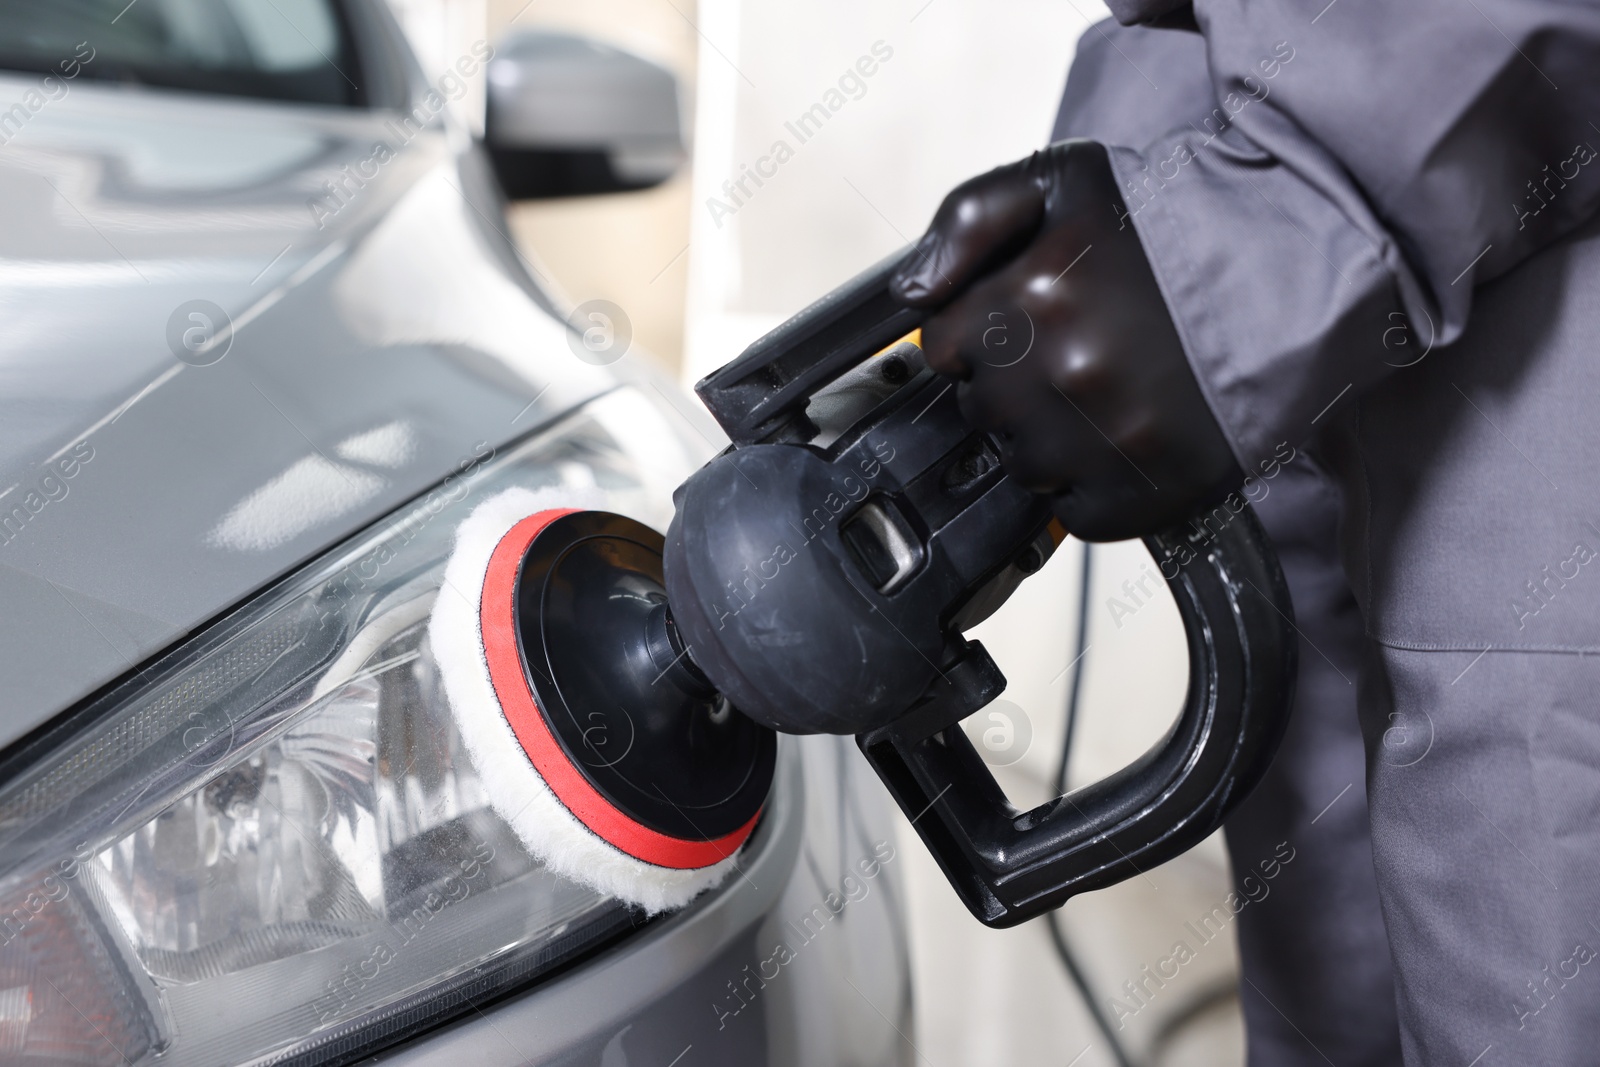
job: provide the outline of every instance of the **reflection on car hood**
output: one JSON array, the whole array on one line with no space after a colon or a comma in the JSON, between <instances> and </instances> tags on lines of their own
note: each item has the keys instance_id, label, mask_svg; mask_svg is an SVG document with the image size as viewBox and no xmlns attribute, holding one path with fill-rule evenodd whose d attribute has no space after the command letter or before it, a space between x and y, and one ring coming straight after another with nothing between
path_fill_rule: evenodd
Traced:
<instances>
[{"instance_id":1,"label":"reflection on car hood","mask_svg":"<svg viewBox=\"0 0 1600 1067\"><path fill-rule=\"evenodd\" d=\"M28 95L36 78L0 76L0 388L0 704L1 746L322 548L490 449L609 387L616 377L579 362L512 250L479 153L454 129L405 127L389 114L223 100L179 93L74 84L61 100Z\"/></svg>"}]
</instances>

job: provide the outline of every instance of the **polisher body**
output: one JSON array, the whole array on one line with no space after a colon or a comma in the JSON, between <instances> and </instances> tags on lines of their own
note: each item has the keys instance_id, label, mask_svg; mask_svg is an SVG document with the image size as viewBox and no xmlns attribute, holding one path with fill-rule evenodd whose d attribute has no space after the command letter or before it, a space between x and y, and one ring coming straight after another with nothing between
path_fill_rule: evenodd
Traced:
<instances>
[{"instance_id":1,"label":"polisher body","mask_svg":"<svg viewBox=\"0 0 1600 1067\"><path fill-rule=\"evenodd\" d=\"M757 444L732 450L699 471L680 488L665 551L668 596L673 616L696 664L742 713L782 732L856 734L900 719L931 683L964 659L987 656L951 623L984 587L998 585L1008 591L1043 564L1054 547L1047 503L1004 476L994 444L962 422L952 391L927 374L920 386L902 389L871 419L827 448L801 444Z\"/></svg>"},{"instance_id":2,"label":"polisher body","mask_svg":"<svg viewBox=\"0 0 1600 1067\"><path fill-rule=\"evenodd\" d=\"M1280 739L1292 698L1297 644L1287 589L1268 541L1247 505L1220 526L1198 523L1145 539L1169 584L1187 631L1191 685L1178 721L1166 737L1134 764L1108 779L1026 812L1012 807L958 724L1002 693L1006 680L981 645L962 637L1044 563L1064 535L1045 500L1007 477L995 441L964 423L951 383L927 370L917 344L920 313L896 304L886 289L898 256L827 295L696 386L733 444L679 487L663 560L675 638L694 667L743 714L779 731L854 733L861 748L973 914L990 926L1019 924L1083 891L1122 881L1199 843L1255 784Z\"/></svg>"}]
</instances>

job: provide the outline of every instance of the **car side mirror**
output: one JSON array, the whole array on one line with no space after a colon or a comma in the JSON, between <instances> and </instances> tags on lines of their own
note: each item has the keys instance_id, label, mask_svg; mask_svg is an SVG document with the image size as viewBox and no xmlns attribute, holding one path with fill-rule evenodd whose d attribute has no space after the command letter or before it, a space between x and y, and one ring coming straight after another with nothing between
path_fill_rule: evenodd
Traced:
<instances>
[{"instance_id":1,"label":"car side mirror","mask_svg":"<svg viewBox=\"0 0 1600 1067\"><path fill-rule=\"evenodd\" d=\"M519 31L501 39L487 68L486 144L503 188L511 199L544 198L642 189L661 183L673 175L685 161L677 78L663 67L625 51L577 35L544 31Z\"/></svg>"}]
</instances>

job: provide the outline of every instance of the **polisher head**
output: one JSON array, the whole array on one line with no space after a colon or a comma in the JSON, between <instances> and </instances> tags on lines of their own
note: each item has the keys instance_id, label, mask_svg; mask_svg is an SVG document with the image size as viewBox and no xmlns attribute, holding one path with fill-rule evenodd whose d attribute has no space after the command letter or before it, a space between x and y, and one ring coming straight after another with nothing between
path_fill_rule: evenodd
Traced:
<instances>
[{"instance_id":1,"label":"polisher head","mask_svg":"<svg viewBox=\"0 0 1600 1067\"><path fill-rule=\"evenodd\" d=\"M430 641L458 727L495 808L531 852L556 871L654 913L681 905L725 878L754 826L774 776L775 734L734 710L691 666L665 612L661 535L634 520L606 512L557 507L526 490L509 490L481 504L462 525L430 623Z\"/></svg>"}]
</instances>

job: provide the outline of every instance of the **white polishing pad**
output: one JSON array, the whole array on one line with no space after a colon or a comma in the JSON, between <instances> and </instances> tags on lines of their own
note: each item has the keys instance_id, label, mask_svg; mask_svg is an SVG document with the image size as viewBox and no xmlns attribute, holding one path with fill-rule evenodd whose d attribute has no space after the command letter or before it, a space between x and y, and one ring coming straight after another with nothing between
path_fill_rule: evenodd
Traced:
<instances>
[{"instance_id":1,"label":"white polishing pad","mask_svg":"<svg viewBox=\"0 0 1600 1067\"><path fill-rule=\"evenodd\" d=\"M481 503L457 529L454 550L429 622L429 641L457 727L494 808L530 852L554 872L654 914L681 907L702 892L720 884L734 868L736 853L708 866L687 869L655 865L623 851L583 824L551 789L523 747L506 716L491 679L482 629L482 602L490 561L501 540L521 521L537 513L599 504L569 490L539 492L513 487Z\"/></svg>"}]
</instances>

